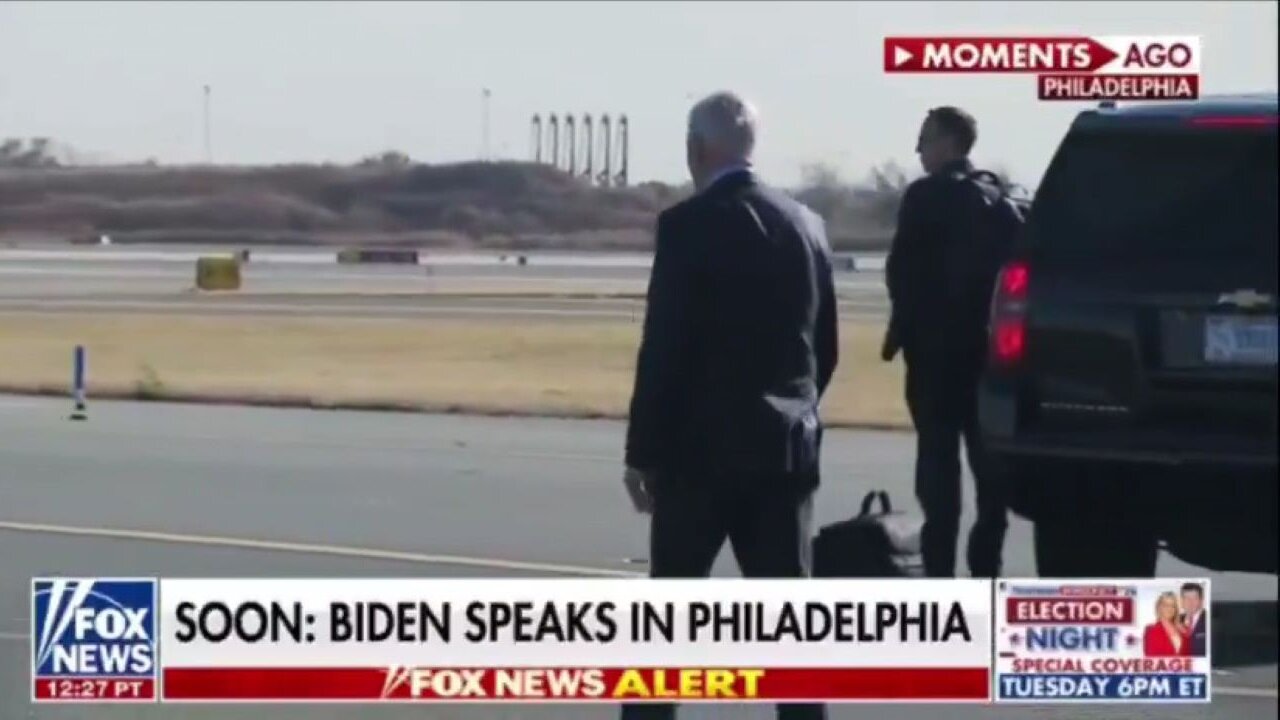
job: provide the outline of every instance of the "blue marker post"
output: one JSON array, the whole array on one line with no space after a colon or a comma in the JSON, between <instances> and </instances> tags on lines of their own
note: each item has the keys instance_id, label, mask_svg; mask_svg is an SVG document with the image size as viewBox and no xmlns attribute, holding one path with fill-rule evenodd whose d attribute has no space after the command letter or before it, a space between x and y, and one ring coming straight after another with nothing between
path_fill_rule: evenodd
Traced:
<instances>
[{"instance_id":1,"label":"blue marker post","mask_svg":"<svg viewBox=\"0 0 1280 720\"><path fill-rule=\"evenodd\" d=\"M85 355L85 350L83 346L77 345L74 350L73 390L74 406L70 419L80 421L87 420L85 396L85 372L86 368Z\"/></svg>"}]
</instances>

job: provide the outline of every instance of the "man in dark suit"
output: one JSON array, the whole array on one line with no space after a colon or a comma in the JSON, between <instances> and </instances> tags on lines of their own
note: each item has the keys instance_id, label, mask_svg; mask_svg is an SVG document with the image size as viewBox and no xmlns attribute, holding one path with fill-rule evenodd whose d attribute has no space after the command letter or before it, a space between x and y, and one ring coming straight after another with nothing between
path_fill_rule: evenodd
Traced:
<instances>
[{"instance_id":1,"label":"man in dark suit","mask_svg":"<svg viewBox=\"0 0 1280 720\"><path fill-rule=\"evenodd\" d=\"M906 364L906 400L917 434L915 488L925 516L921 539L925 573L931 577L954 577L961 510L960 442L963 437L976 491L977 518L968 539L967 558L970 572L976 577L997 577L1001 575L1003 543L1007 529L1007 510L998 482L986 466L977 420L977 390L985 359L987 297L976 303L961 302L948 291L955 248L974 248L973 193L963 178L975 170L968 157L977 137L976 122L967 112L950 106L931 109L919 132L917 150L927 175L909 184L901 201L896 232L886 265L885 280L893 308L881 356L888 362L901 350Z\"/></svg>"},{"instance_id":2,"label":"man in dark suit","mask_svg":"<svg viewBox=\"0 0 1280 720\"><path fill-rule=\"evenodd\" d=\"M1204 608L1203 587L1197 583L1186 583L1181 588L1182 612L1182 621L1190 636L1190 654L1194 657L1205 657L1207 653L1207 630L1208 618Z\"/></svg>"},{"instance_id":3,"label":"man in dark suit","mask_svg":"<svg viewBox=\"0 0 1280 720\"><path fill-rule=\"evenodd\" d=\"M744 576L789 578L809 575L811 498L819 483L820 400L831 379L837 360L837 321L831 260L822 219L790 197L763 184L750 168L757 121L751 106L730 93L716 93L697 104L690 113L686 156L697 194L660 214L642 341L639 352L627 434L624 483L638 511L651 513L650 568L652 577L706 577L727 538ZM674 717L674 706L633 705L624 710L623 718ZM780 718L825 718L822 706L779 706Z\"/></svg>"}]
</instances>

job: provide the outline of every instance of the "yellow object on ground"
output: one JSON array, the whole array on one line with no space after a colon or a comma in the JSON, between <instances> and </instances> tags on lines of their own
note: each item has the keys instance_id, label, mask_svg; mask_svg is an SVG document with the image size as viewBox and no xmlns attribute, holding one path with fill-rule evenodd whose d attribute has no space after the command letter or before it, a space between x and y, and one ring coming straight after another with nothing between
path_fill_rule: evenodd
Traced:
<instances>
[{"instance_id":1,"label":"yellow object on ground","mask_svg":"<svg viewBox=\"0 0 1280 720\"><path fill-rule=\"evenodd\" d=\"M196 284L199 289L206 290L235 290L240 288L241 282L240 263L236 258L224 257L202 257L197 260L196 279Z\"/></svg>"}]
</instances>

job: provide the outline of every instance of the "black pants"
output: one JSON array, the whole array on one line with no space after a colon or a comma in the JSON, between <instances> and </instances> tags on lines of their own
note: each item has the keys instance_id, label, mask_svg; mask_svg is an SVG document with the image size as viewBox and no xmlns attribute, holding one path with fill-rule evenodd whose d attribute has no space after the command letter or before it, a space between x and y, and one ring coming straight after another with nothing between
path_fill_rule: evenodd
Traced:
<instances>
[{"instance_id":1,"label":"black pants","mask_svg":"<svg viewBox=\"0 0 1280 720\"><path fill-rule=\"evenodd\" d=\"M654 490L654 504L650 534L650 576L656 578L693 578L709 576L716 558L727 538L744 577L795 578L810 575L812 488L791 478L700 478L660 477ZM637 704L623 705L622 720L669 720L676 716L675 704ZM780 704L776 710L779 720L820 720L826 717L825 705Z\"/></svg>"},{"instance_id":2,"label":"black pants","mask_svg":"<svg viewBox=\"0 0 1280 720\"><path fill-rule=\"evenodd\" d=\"M954 577L962 501L961 482L960 445L963 438L970 468L975 480L977 518L968 538L967 559L970 572L975 577L999 577L1002 565L1002 548L1007 528L1007 511L998 478L994 478L986 466L977 420L977 387L981 371L981 361L957 359L968 354L956 353L945 356L908 357L906 398L917 434L917 453L915 473L915 490L925 517L921 540L925 572L929 577Z\"/></svg>"}]
</instances>

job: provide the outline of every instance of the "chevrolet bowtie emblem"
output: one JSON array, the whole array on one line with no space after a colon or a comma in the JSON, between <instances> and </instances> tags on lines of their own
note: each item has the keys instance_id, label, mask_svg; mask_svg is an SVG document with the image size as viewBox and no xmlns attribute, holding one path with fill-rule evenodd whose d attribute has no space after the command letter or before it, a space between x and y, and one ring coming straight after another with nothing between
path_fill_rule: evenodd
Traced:
<instances>
[{"instance_id":1,"label":"chevrolet bowtie emblem","mask_svg":"<svg viewBox=\"0 0 1280 720\"><path fill-rule=\"evenodd\" d=\"M1230 293L1224 293L1219 296L1218 300L1218 304L1223 305L1233 305L1242 308L1252 308L1266 305L1272 301L1272 296L1268 294L1260 293L1252 289L1241 289Z\"/></svg>"}]
</instances>

